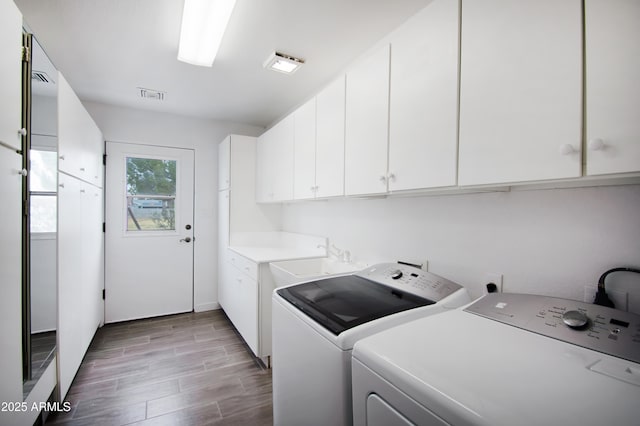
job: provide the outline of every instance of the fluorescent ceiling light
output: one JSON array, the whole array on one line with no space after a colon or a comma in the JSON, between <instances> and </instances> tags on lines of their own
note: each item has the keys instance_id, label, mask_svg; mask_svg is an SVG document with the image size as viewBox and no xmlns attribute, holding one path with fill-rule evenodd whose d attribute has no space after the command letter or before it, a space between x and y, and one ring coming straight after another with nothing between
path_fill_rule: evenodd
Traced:
<instances>
[{"instance_id":1,"label":"fluorescent ceiling light","mask_svg":"<svg viewBox=\"0 0 640 426\"><path fill-rule=\"evenodd\" d=\"M265 68L287 74L291 74L298 70L300 66L304 64L305 60L288 55L278 52L273 52L267 59L263 65Z\"/></svg>"},{"instance_id":2,"label":"fluorescent ceiling light","mask_svg":"<svg viewBox=\"0 0 640 426\"><path fill-rule=\"evenodd\" d=\"M182 19L178 60L200 66L212 66L220 45L229 20L235 5L236 0L185 0Z\"/></svg>"}]
</instances>

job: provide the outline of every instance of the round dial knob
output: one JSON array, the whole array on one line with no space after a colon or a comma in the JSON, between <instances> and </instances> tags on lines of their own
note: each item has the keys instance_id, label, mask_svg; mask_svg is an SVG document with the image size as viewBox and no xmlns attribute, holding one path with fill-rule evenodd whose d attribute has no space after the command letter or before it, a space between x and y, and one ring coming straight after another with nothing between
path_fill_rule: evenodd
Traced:
<instances>
[{"instance_id":1,"label":"round dial knob","mask_svg":"<svg viewBox=\"0 0 640 426\"><path fill-rule=\"evenodd\" d=\"M564 313L562 317L563 322L568 326L572 328L579 328L583 327L588 324L589 319L585 314L579 311L575 310L571 310Z\"/></svg>"},{"instance_id":2,"label":"round dial knob","mask_svg":"<svg viewBox=\"0 0 640 426\"><path fill-rule=\"evenodd\" d=\"M391 275L391 278L395 280L399 279L403 276L403 272L399 270L395 270Z\"/></svg>"}]
</instances>

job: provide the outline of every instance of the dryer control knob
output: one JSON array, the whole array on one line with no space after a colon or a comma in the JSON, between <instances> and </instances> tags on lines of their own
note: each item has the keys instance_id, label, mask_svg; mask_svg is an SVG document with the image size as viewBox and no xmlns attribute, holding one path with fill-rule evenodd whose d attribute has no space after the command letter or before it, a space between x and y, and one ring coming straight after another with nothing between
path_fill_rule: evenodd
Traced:
<instances>
[{"instance_id":1,"label":"dryer control knob","mask_svg":"<svg viewBox=\"0 0 640 426\"><path fill-rule=\"evenodd\" d=\"M563 322L570 328L581 328L588 324L589 320L587 316L583 313L579 311L575 310L571 310L564 313L562 317Z\"/></svg>"},{"instance_id":2,"label":"dryer control knob","mask_svg":"<svg viewBox=\"0 0 640 426\"><path fill-rule=\"evenodd\" d=\"M403 272L400 270L396 270L391 274L391 278L395 280L396 280L400 279L403 275Z\"/></svg>"}]
</instances>

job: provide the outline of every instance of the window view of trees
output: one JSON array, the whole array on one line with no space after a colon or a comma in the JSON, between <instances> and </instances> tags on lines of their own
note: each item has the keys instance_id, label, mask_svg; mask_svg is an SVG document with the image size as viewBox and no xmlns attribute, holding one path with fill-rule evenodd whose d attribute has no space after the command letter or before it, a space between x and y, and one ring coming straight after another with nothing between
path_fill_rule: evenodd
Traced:
<instances>
[{"instance_id":1,"label":"window view of trees","mask_svg":"<svg viewBox=\"0 0 640 426\"><path fill-rule=\"evenodd\" d=\"M142 231L175 230L176 172L177 161L145 158L127 157L126 162L127 208L127 231Z\"/></svg>"}]
</instances>

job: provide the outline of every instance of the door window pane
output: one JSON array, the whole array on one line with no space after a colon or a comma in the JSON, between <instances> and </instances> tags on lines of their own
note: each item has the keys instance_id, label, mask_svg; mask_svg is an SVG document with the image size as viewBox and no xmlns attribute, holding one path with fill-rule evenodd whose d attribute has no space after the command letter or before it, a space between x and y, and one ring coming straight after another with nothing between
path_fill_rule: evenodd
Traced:
<instances>
[{"instance_id":1,"label":"door window pane","mask_svg":"<svg viewBox=\"0 0 640 426\"><path fill-rule=\"evenodd\" d=\"M30 229L32 233L56 232L57 216L56 217L57 205L56 207L57 202L55 194L51 195L31 195L30 200Z\"/></svg>"},{"instance_id":2,"label":"door window pane","mask_svg":"<svg viewBox=\"0 0 640 426\"><path fill-rule=\"evenodd\" d=\"M175 230L176 173L177 161L173 160L127 157L126 162L127 224L126 231L154 231Z\"/></svg>"},{"instance_id":3,"label":"door window pane","mask_svg":"<svg viewBox=\"0 0 640 426\"><path fill-rule=\"evenodd\" d=\"M31 164L29 177L30 181L30 190L33 192L56 192L57 170L57 153L54 151L44 151L32 149L30 152L30 160Z\"/></svg>"}]
</instances>

